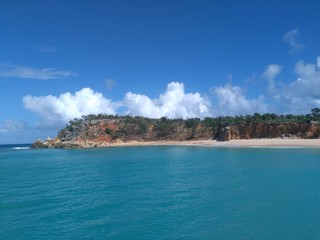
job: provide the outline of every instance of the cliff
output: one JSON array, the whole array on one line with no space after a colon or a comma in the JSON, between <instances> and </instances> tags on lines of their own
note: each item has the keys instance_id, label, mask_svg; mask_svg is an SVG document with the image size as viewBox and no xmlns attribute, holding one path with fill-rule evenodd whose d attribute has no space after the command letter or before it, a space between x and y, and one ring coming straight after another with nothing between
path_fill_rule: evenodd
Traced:
<instances>
[{"instance_id":1,"label":"cliff","mask_svg":"<svg viewBox=\"0 0 320 240\"><path fill-rule=\"evenodd\" d=\"M241 139L248 139L271 138L297 138L310 139L319 138L320 134L320 126L318 122L304 123L298 123L293 122L289 123L259 123L243 124L227 126L220 129L217 135L217 139L224 141L228 141L234 139L238 140Z\"/></svg>"},{"instance_id":2,"label":"cliff","mask_svg":"<svg viewBox=\"0 0 320 240\"><path fill-rule=\"evenodd\" d=\"M208 118L201 120L196 118L184 120L180 119L169 119L165 118L157 119L152 119L140 117L122 116L91 115L78 119L72 120L64 129L60 130L55 138L44 141L38 140L32 146L32 148L70 148L93 147L101 147L108 146L114 143L121 143L133 141L141 142L166 141L179 141L215 139L221 141L228 141L234 139L273 138L319 138L320 134L320 124L316 121L290 122L254 121L249 118L242 118L243 121L230 121L237 118Z\"/></svg>"},{"instance_id":3,"label":"cliff","mask_svg":"<svg viewBox=\"0 0 320 240\"><path fill-rule=\"evenodd\" d=\"M190 124L193 120L187 122L180 119L170 120L166 118L156 119L152 119L137 117L127 117L121 117L109 119L80 120L71 122L67 127L59 131L57 137L54 139L47 139L46 141L38 140L32 146L32 148L68 148L91 147L100 147L107 146L113 143L120 143L134 141L142 142L163 141L176 141L199 140L208 140L213 136L213 132L210 126L205 126L204 124L200 124L200 119L195 120L195 123Z\"/></svg>"}]
</instances>

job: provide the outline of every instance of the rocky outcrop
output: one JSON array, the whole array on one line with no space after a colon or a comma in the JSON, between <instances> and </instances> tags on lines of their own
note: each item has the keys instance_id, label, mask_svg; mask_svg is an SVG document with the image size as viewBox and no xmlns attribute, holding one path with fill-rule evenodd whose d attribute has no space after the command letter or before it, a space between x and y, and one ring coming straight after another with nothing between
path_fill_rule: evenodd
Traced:
<instances>
[{"instance_id":1,"label":"rocky outcrop","mask_svg":"<svg viewBox=\"0 0 320 240\"><path fill-rule=\"evenodd\" d=\"M47 143L48 142L45 142L40 139L36 141L31 145L32 150L33 149L43 148L47 148L49 147Z\"/></svg>"},{"instance_id":2,"label":"rocky outcrop","mask_svg":"<svg viewBox=\"0 0 320 240\"><path fill-rule=\"evenodd\" d=\"M68 141L63 141L65 142L59 141L61 140L57 138L53 140L49 139L45 140L47 141L38 140L31 145L32 150L33 149L50 148L69 148L67 149L73 148L77 148L86 147L81 144L76 142Z\"/></svg>"},{"instance_id":3,"label":"rocky outcrop","mask_svg":"<svg viewBox=\"0 0 320 240\"><path fill-rule=\"evenodd\" d=\"M172 121L165 118L161 119L152 119L128 117L129 118L91 120L81 120L73 122L72 124L59 131L57 137L54 139L48 139L45 141L37 140L32 146L32 148L69 148L92 147L103 147L115 143L120 143L134 141L143 142L164 141L206 140L212 137L213 133L211 128L199 123L195 124L190 127L186 127L184 121L178 120Z\"/></svg>"}]
</instances>

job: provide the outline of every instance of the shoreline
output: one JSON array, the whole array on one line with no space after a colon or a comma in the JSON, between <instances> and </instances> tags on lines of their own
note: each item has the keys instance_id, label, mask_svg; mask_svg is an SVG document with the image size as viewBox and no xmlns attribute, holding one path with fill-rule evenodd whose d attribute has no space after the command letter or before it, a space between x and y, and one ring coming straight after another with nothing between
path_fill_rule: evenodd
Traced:
<instances>
[{"instance_id":1,"label":"shoreline","mask_svg":"<svg viewBox=\"0 0 320 240\"><path fill-rule=\"evenodd\" d=\"M98 148L109 147L113 147L146 146L194 146L213 147L236 148L255 148L253 147L262 148L320 148L320 139L292 139L275 138L271 139L252 139L232 140L228 141L206 140L202 140L180 141L165 141L143 142L135 141L115 143L109 143L99 144L91 142L88 142L81 147L85 148L95 148L95 146Z\"/></svg>"}]
</instances>

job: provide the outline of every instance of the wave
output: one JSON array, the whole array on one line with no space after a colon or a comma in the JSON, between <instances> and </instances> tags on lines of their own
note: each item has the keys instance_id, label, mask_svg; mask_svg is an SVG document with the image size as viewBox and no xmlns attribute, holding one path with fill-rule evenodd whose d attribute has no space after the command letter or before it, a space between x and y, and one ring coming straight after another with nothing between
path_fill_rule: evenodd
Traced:
<instances>
[{"instance_id":1,"label":"wave","mask_svg":"<svg viewBox=\"0 0 320 240\"><path fill-rule=\"evenodd\" d=\"M30 149L30 147L14 147L11 149L20 150Z\"/></svg>"}]
</instances>

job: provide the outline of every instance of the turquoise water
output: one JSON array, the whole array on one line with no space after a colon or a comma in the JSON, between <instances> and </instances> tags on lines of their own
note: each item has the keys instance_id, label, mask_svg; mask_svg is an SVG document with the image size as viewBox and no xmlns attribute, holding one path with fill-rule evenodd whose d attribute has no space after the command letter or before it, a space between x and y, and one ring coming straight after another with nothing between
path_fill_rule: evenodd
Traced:
<instances>
[{"instance_id":1,"label":"turquoise water","mask_svg":"<svg viewBox=\"0 0 320 240\"><path fill-rule=\"evenodd\" d=\"M320 149L280 149L244 148L234 149L199 147L133 147L73 150L39 150L15 149L11 147L0 147L0 239L320 239Z\"/></svg>"}]
</instances>

